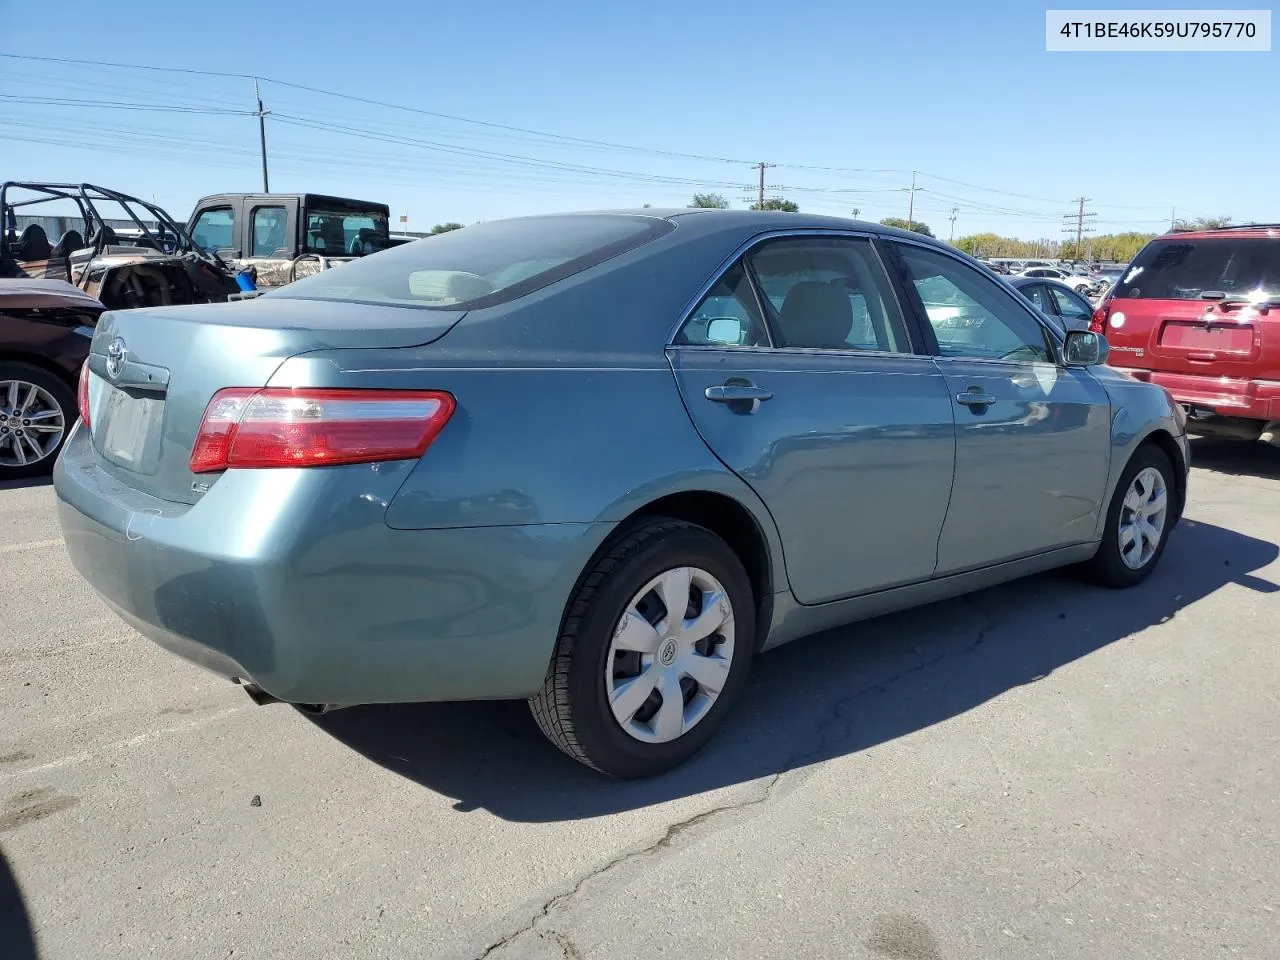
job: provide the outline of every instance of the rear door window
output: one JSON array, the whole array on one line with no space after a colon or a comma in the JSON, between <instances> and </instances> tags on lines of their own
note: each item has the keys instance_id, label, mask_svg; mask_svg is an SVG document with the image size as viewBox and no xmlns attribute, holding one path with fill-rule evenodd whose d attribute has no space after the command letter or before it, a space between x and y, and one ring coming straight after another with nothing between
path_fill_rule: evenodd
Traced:
<instances>
[{"instance_id":1,"label":"rear door window","mask_svg":"<svg viewBox=\"0 0 1280 960\"><path fill-rule=\"evenodd\" d=\"M1205 292L1218 291L1230 297L1246 297L1253 293L1280 294L1280 239L1223 236L1183 240L1175 236L1152 241L1140 252L1121 277L1115 289L1116 298L1182 300L1199 300Z\"/></svg>"},{"instance_id":2,"label":"rear door window","mask_svg":"<svg viewBox=\"0 0 1280 960\"><path fill-rule=\"evenodd\" d=\"M869 240L859 238L805 237L767 241L746 257L762 293L777 347L910 353L912 349L904 320L890 282Z\"/></svg>"},{"instance_id":3,"label":"rear door window","mask_svg":"<svg viewBox=\"0 0 1280 960\"><path fill-rule=\"evenodd\" d=\"M1039 309L1044 312L1051 314L1054 312L1052 307L1047 298L1045 286L1039 282L1018 287L1021 293Z\"/></svg>"},{"instance_id":4,"label":"rear door window","mask_svg":"<svg viewBox=\"0 0 1280 960\"><path fill-rule=\"evenodd\" d=\"M265 206L254 208L252 215L252 244L251 257L271 257L278 254L287 256L287 227L288 217L286 208L282 206Z\"/></svg>"},{"instance_id":5,"label":"rear door window","mask_svg":"<svg viewBox=\"0 0 1280 960\"><path fill-rule=\"evenodd\" d=\"M1089 303L1081 296L1064 287L1050 286L1048 290L1055 302L1058 314L1070 323L1074 323L1091 318L1092 314L1092 309Z\"/></svg>"}]
</instances>

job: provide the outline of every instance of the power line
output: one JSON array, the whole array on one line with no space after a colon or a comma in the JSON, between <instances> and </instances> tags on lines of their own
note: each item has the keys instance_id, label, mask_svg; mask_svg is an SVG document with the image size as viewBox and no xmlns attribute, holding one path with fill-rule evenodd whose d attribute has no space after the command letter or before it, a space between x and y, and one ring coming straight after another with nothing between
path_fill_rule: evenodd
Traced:
<instances>
[{"instance_id":1,"label":"power line","mask_svg":"<svg viewBox=\"0 0 1280 960\"><path fill-rule=\"evenodd\" d=\"M747 161L627 145L536 130L458 116L306 85L262 76L255 79L268 83L341 99L443 119L570 142L699 161L749 165ZM23 60L112 67L123 69L138 69L165 72L189 73L254 80L253 75L228 72L199 70L70 58L41 57L1 52L0 57Z\"/></svg>"},{"instance_id":2,"label":"power line","mask_svg":"<svg viewBox=\"0 0 1280 960\"><path fill-rule=\"evenodd\" d=\"M8 102L50 106L92 107L96 109L114 109L211 115L253 115L252 111L238 110L231 108L196 107L190 106L130 103L125 102L37 96L23 96L7 94L0 94L0 100Z\"/></svg>"}]
</instances>

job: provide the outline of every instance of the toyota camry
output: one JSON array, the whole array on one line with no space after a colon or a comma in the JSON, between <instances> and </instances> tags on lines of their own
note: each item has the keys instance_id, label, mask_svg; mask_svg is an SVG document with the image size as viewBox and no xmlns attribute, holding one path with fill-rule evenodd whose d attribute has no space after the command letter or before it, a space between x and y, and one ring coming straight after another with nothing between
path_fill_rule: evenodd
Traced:
<instances>
[{"instance_id":1,"label":"toyota camry","mask_svg":"<svg viewBox=\"0 0 1280 960\"><path fill-rule=\"evenodd\" d=\"M793 213L649 210L530 217L485 223L396 247L245 302L106 312L99 321L79 385L80 416L54 471L60 519L74 565L124 620L164 648L242 685L258 702L283 701L316 711L368 703L525 697L547 738L573 758L615 777L654 775L690 757L723 722L759 652L816 631L1066 565L1081 565L1104 585L1134 587L1156 567L1185 502L1188 464L1184 414L1164 390L1105 367L1107 344L1098 333L1057 328L997 277L945 244L887 227Z\"/></svg>"}]
</instances>

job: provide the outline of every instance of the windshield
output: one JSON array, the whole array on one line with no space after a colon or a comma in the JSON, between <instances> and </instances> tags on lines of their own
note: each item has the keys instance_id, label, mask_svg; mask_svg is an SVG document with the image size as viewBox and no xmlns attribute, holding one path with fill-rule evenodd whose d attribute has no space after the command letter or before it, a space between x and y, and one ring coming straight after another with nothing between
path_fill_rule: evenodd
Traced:
<instances>
[{"instance_id":1,"label":"windshield","mask_svg":"<svg viewBox=\"0 0 1280 960\"><path fill-rule=\"evenodd\" d=\"M1260 291L1267 294L1280 293L1280 242L1263 238L1216 237L1196 239L1164 239L1153 241L1139 253L1117 284L1115 295L1119 298L1198 300L1205 291L1221 291L1230 296L1245 296Z\"/></svg>"},{"instance_id":2,"label":"windshield","mask_svg":"<svg viewBox=\"0 0 1280 960\"><path fill-rule=\"evenodd\" d=\"M441 309L468 309L493 305L520 297L647 242L675 228L668 220L632 215L567 215L525 218L477 224L389 249L377 255L344 265L340 270L324 271L288 285L267 296L325 300L347 300Z\"/></svg>"},{"instance_id":3,"label":"windshield","mask_svg":"<svg viewBox=\"0 0 1280 960\"><path fill-rule=\"evenodd\" d=\"M307 223L304 243L306 251L329 256L357 256L385 249L389 246L389 228L387 214L379 210L358 211L348 210L326 210L322 208L309 208L307 212Z\"/></svg>"}]
</instances>

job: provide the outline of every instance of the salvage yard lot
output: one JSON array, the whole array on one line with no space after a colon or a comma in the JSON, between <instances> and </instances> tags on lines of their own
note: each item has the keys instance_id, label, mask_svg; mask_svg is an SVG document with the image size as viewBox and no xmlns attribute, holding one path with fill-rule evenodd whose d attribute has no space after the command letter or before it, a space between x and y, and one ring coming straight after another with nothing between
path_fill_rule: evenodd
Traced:
<instances>
[{"instance_id":1,"label":"salvage yard lot","mask_svg":"<svg viewBox=\"0 0 1280 960\"><path fill-rule=\"evenodd\" d=\"M0 956L54 960L137 958L649 957L653 956L941 958L1276 956L1280 919L1280 669L1275 626L1280 608L1280 450L1196 441L1188 516L1149 582L1130 592L1107 592L1055 573L792 644L760 659L733 721L692 763L652 782L616 783L592 774L546 744L521 703L356 708L312 720L284 706L256 707L237 689L132 635L75 575L59 540L49 485L0 489Z\"/></svg>"}]
</instances>

